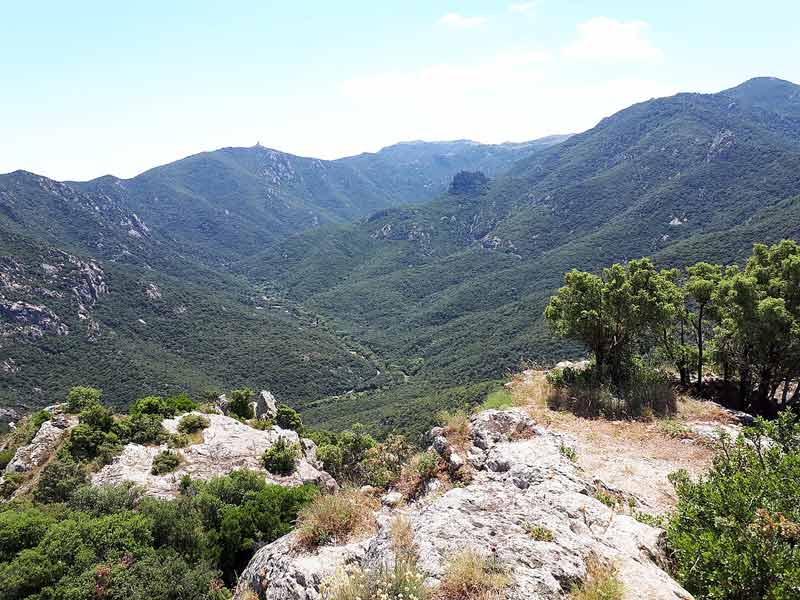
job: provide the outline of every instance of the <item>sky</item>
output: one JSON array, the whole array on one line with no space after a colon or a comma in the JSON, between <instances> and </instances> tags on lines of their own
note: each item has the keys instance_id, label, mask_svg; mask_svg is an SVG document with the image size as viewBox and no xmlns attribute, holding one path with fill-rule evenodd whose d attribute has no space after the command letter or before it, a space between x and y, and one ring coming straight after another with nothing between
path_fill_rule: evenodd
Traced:
<instances>
[{"instance_id":1,"label":"sky","mask_svg":"<svg viewBox=\"0 0 800 600\"><path fill-rule=\"evenodd\" d=\"M684 91L715 92L764 74L800 83L800 2L793 0L732 1L702 0L641 1L553 0L478 1L394 0L347 1L194 0L188 1L0 0L0 173L23 169L61 180L84 180L107 174L127 177L191 154L221 147L262 145L305 156L335 158L378 149L400 141L468 138L487 143L528 140L551 134L582 131L635 102Z\"/></svg>"}]
</instances>

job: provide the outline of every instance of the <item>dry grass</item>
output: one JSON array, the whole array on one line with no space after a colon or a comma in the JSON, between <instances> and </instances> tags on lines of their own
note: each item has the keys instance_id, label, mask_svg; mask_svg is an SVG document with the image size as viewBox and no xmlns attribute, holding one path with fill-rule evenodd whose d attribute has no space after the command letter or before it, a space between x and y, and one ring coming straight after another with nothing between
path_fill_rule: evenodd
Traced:
<instances>
[{"instance_id":1,"label":"dry grass","mask_svg":"<svg viewBox=\"0 0 800 600\"><path fill-rule=\"evenodd\" d=\"M437 419L443 429L443 434L447 439L452 447L459 451L464 451L470 444L470 440L471 428L468 415L462 411L457 411L453 413L446 411L442 411L437 414Z\"/></svg>"},{"instance_id":2,"label":"dry grass","mask_svg":"<svg viewBox=\"0 0 800 600\"><path fill-rule=\"evenodd\" d=\"M320 495L300 512L297 523L297 543L302 547L310 549L323 545L344 543L359 536L374 531L376 524L374 512L379 506L377 501L354 490L346 490L334 495Z\"/></svg>"},{"instance_id":3,"label":"dry grass","mask_svg":"<svg viewBox=\"0 0 800 600\"><path fill-rule=\"evenodd\" d=\"M436 452L432 450L415 454L403 468L395 487L408 501L420 496L424 489L427 482L433 479L439 479L445 482L449 481L444 463Z\"/></svg>"},{"instance_id":4,"label":"dry grass","mask_svg":"<svg viewBox=\"0 0 800 600\"><path fill-rule=\"evenodd\" d=\"M621 600L624 596L624 587L618 576L616 567L605 564L591 556L587 564L587 574L583 582L578 586L573 587L570 596L570 600Z\"/></svg>"},{"instance_id":5,"label":"dry grass","mask_svg":"<svg viewBox=\"0 0 800 600\"><path fill-rule=\"evenodd\" d=\"M506 570L498 563L496 559L483 556L474 550L469 549L454 555L447 565L436 596L437 600L504 600L506 588L510 586L512 581Z\"/></svg>"},{"instance_id":6,"label":"dry grass","mask_svg":"<svg viewBox=\"0 0 800 600\"><path fill-rule=\"evenodd\" d=\"M391 567L385 565L377 569L367 570L356 568L346 571L340 571L324 581L320 587L324 600L430 600L430 592L424 583L424 577L418 572L416 561L397 559Z\"/></svg>"},{"instance_id":7,"label":"dry grass","mask_svg":"<svg viewBox=\"0 0 800 600\"><path fill-rule=\"evenodd\" d=\"M389 527L392 549L397 557L409 558L416 557L417 553L417 548L410 523L408 519L402 515L398 515L392 521Z\"/></svg>"}]
</instances>

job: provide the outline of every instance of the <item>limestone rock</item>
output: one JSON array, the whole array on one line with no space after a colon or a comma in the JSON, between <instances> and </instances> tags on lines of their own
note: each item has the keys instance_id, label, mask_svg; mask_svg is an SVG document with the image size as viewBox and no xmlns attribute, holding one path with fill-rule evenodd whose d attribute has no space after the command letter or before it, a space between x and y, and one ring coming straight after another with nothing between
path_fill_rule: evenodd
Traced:
<instances>
[{"instance_id":1,"label":"limestone rock","mask_svg":"<svg viewBox=\"0 0 800 600\"><path fill-rule=\"evenodd\" d=\"M504 596L508 600L552 600L565 598L574 584L586 576L588 558L596 556L616 565L627 599L686 600L692 598L660 567L665 558L659 542L662 531L614 511L593 497L595 483L560 453L564 437L535 426L524 411L515 409L480 413L471 419L475 445L466 452L471 464L504 465L502 469L479 469L467 486L451 488L436 498L433 494L416 503L392 509L385 506L377 514L378 532L356 545L324 547L310 554L294 547L292 534L258 550L239 581L236 598L242 600L246 591L255 591L259 598L273 600L321 600L320 584L338 569L351 563L372 570L394 560L388 531L394 515L401 514L408 520L418 552L418 567L427 584L435 586L442 577L449 558L468 547L486 555L493 554L507 567L513 583ZM545 528L553 534L552 541L534 540L527 532L532 525Z\"/></svg>"},{"instance_id":2,"label":"limestone rock","mask_svg":"<svg viewBox=\"0 0 800 600\"><path fill-rule=\"evenodd\" d=\"M281 438L299 447L304 453L298 461L296 471L286 477L267 473L267 481L284 485L300 485L306 483L315 483L330 491L335 490L336 484L328 474L318 468L313 442L305 439L302 443L296 432L279 428L275 426L267 430L259 430L224 415L204 414L210 425L202 431L203 441L178 450L184 460L174 472L154 476L151 472L153 459L158 453L166 449L166 445L158 446L144 446L137 444L128 444L116 459L93 476L92 483L97 485L114 484L131 481L144 487L147 494L159 497L172 497L178 495L181 476L188 475L195 479L205 480L227 474L236 469L247 469L265 472L261 462L262 454ZM163 420L164 429L172 433L176 432L181 417Z\"/></svg>"},{"instance_id":3,"label":"limestone rock","mask_svg":"<svg viewBox=\"0 0 800 600\"><path fill-rule=\"evenodd\" d=\"M5 472L29 472L42 465L49 459L60 443L68 429L74 425L74 420L62 419L48 420L42 424L32 441L28 445L18 448L14 456L5 468Z\"/></svg>"},{"instance_id":4,"label":"limestone rock","mask_svg":"<svg viewBox=\"0 0 800 600\"><path fill-rule=\"evenodd\" d=\"M270 391L262 390L259 395L256 403L255 412L255 418L266 420L273 419L277 416L277 403L275 397Z\"/></svg>"}]
</instances>

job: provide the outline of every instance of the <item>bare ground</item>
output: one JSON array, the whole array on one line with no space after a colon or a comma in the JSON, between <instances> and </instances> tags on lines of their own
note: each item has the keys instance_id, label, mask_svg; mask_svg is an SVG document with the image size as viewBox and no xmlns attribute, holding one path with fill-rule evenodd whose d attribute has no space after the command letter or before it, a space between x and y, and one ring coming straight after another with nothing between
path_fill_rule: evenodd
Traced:
<instances>
[{"instance_id":1,"label":"bare ground","mask_svg":"<svg viewBox=\"0 0 800 600\"><path fill-rule=\"evenodd\" d=\"M702 474L710 465L713 450L709 442L691 433L691 425L695 423L728 425L733 421L728 414L715 404L681 396L678 401L678 412L672 420L657 419L650 421L613 421L578 417L568 412L550 410L545 403L549 387L544 371L530 370L519 374L507 385L518 405L526 407L539 424L574 437L577 443L577 462L585 471L608 485L638 497L644 505L638 509L653 513L663 513L672 508L676 500L673 487L666 477L671 473L683 468L693 475Z\"/></svg>"}]
</instances>

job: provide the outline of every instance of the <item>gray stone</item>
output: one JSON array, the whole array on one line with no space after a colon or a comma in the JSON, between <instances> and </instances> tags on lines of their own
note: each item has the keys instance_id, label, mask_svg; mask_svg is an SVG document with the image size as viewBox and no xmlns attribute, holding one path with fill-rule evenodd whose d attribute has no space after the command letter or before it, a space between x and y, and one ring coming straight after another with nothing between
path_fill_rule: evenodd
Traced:
<instances>
[{"instance_id":1,"label":"gray stone","mask_svg":"<svg viewBox=\"0 0 800 600\"><path fill-rule=\"evenodd\" d=\"M456 452L451 452L448 460L448 464L449 468L453 471L458 471L464 466L465 462L461 455Z\"/></svg>"},{"instance_id":2,"label":"gray stone","mask_svg":"<svg viewBox=\"0 0 800 600\"><path fill-rule=\"evenodd\" d=\"M275 419L277 415L277 403L275 397L270 391L262 390L259 394L256 402L255 413L255 418L267 420Z\"/></svg>"},{"instance_id":3,"label":"gray stone","mask_svg":"<svg viewBox=\"0 0 800 600\"><path fill-rule=\"evenodd\" d=\"M394 508L403 502L403 496L400 492L394 491L386 494L381 497L381 503L386 506Z\"/></svg>"},{"instance_id":4,"label":"gray stone","mask_svg":"<svg viewBox=\"0 0 800 600\"><path fill-rule=\"evenodd\" d=\"M32 441L27 445L17 449L13 458L6 466L5 472L29 472L42 465L47 461L60 444L67 430L74 424L74 420L60 419L56 421L47 421L42 424Z\"/></svg>"},{"instance_id":5,"label":"gray stone","mask_svg":"<svg viewBox=\"0 0 800 600\"><path fill-rule=\"evenodd\" d=\"M418 568L428 584L434 587L441 578L450 557L470 547L480 553L493 553L509 570L513 581L505 596L506 600L561 600L568 595L573 584L585 577L587 560L594 555L616 565L628 600L688 600L692 597L658 566L666 560L660 542L662 531L616 512L592 497L593 482L559 452L564 437L546 431L531 437L519 438L520 426L528 427L524 416L513 410L473 416L473 431L477 426L490 449L469 448L468 457L484 452L486 465L508 464L508 470L485 470L477 472L469 485L453 488L438 496L425 496L417 502L394 509L385 507L376 514L379 530L357 544L326 547L306 553L293 545L293 533L258 550L240 579L235 598L243 600L245 591L252 591L269 600L321 600L320 584L350 564L371 570L394 560L389 531L394 515L401 514L408 520L418 552ZM554 534L552 542L536 541L525 531L530 524L545 527Z\"/></svg>"},{"instance_id":6,"label":"gray stone","mask_svg":"<svg viewBox=\"0 0 800 600\"><path fill-rule=\"evenodd\" d=\"M195 479L206 480L216 476L225 475L237 469L248 469L266 473L268 482L284 485L318 484L326 491L334 492L337 487L335 481L317 466L314 443L309 440L301 440L296 432L282 429L276 426L266 430L259 430L230 417L213 414L204 414L210 425L202 431L202 442L178 450L184 460L174 472L155 476L151 472L153 458L160 452L166 449L166 445L149 447L136 444L128 444L121 454L92 477L92 483L96 485L117 484L130 481L142 486L148 495L168 498L178 495L181 476L188 475ZM291 444L299 446L302 454L293 473L287 476L280 476L268 473L263 468L261 460L263 453L280 439L284 439ZM180 417L163 420L164 429L176 434Z\"/></svg>"},{"instance_id":7,"label":"gray stone","mask_svg":"<svg viewBox=\"0 0 800 600\"><path fill-rule=\"evenodd\" d=\"M449 451L449 443L446 437L440 435L433 438L432 447L441 457L446 457Z\"/></svg>"}]
</instances>

